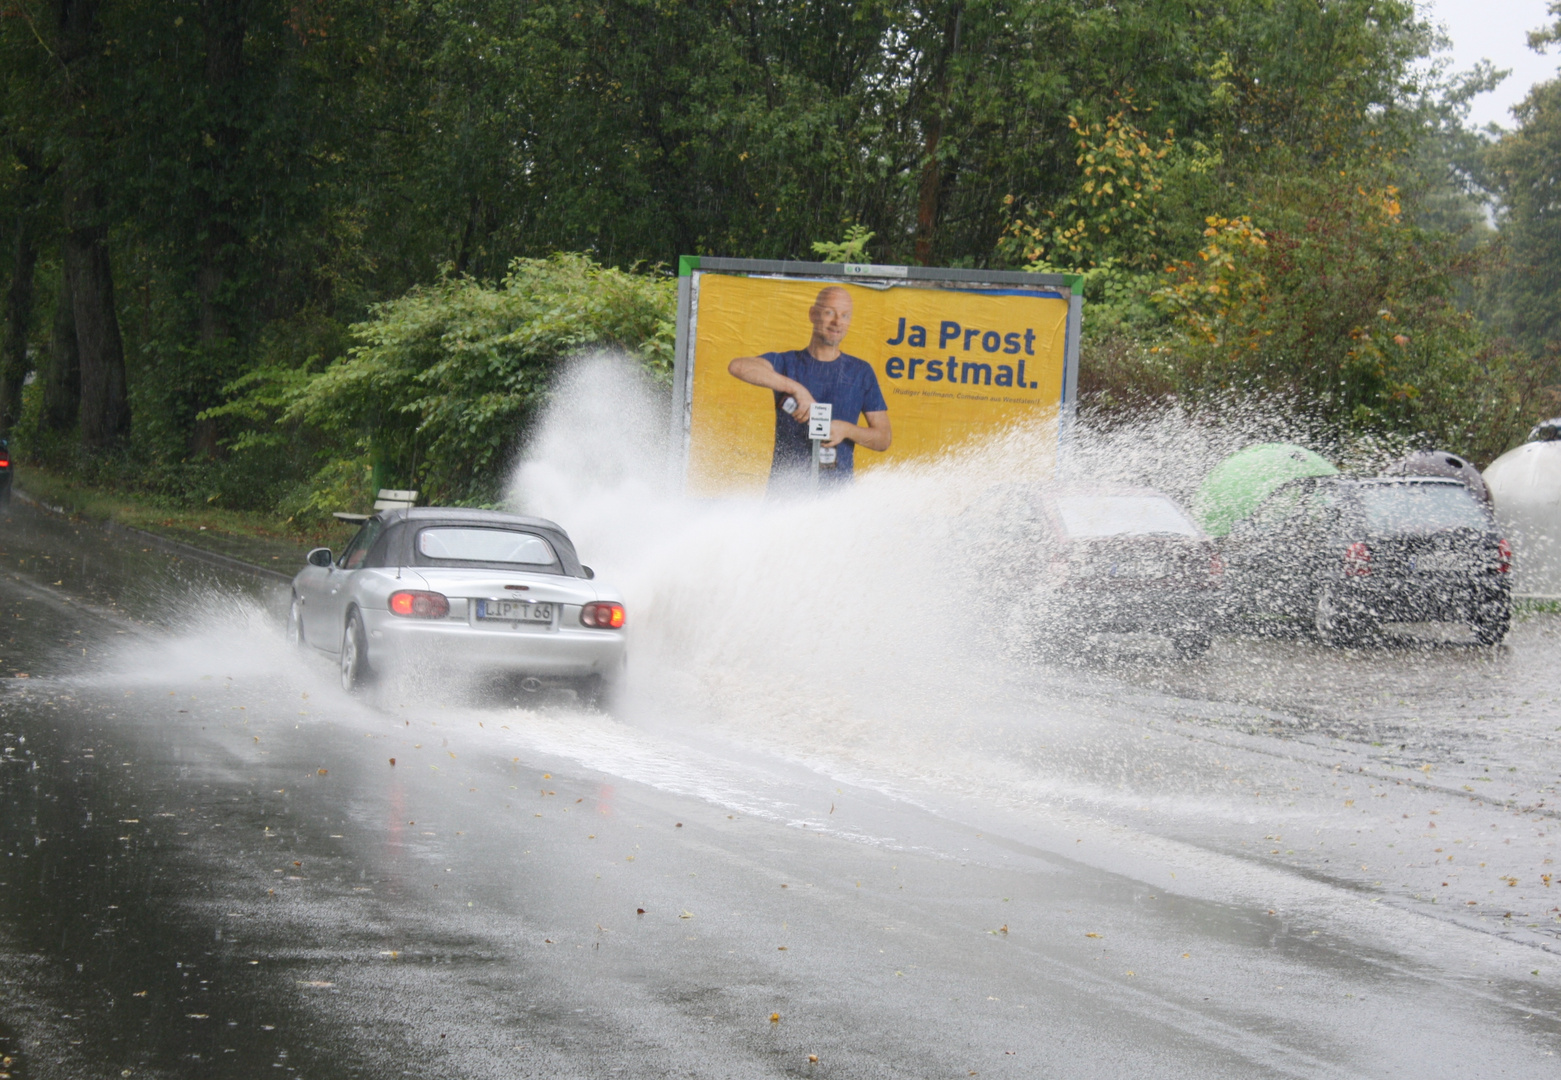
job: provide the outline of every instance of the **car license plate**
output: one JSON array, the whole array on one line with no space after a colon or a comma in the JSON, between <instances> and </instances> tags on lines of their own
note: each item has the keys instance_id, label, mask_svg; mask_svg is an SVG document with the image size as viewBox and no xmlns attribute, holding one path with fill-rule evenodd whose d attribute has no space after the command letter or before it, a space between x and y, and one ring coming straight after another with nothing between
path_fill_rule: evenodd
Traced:
<instances>
[{"instance_id":1,"label":"car license plate","mask_svg":"<svg viewBox=\"0 0 1561 1080\"><path fill-rule=\"evenodd\" d=\"M505 600L478 600L476 614L478 619L551 623L553 615L553 604Z\"/></svg>"},{"instance_id":2,"label":"car license plate","mask_svg":"<svg viewBox=\"0 0 1561 1080\"><path fill-rule=\"evenodd\" d=\"M1417 572L1439 572L1454 571L1462 569L1467 565L1468 560L1459 554L1451 552L1435 552L1416 556L1413 561L1412 568Z\"/></svg>"}]
</instances>

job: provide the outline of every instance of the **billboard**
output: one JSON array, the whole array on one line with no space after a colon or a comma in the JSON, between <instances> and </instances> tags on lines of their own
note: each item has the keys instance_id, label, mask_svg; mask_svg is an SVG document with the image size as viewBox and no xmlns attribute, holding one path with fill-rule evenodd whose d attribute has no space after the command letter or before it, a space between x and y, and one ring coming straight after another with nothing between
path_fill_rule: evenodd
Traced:
<instances>
[{"instance_id":1,"label":"billboard","mask_svg":"<svg viewBox=\"0 0 1561 1080\"><path fill-rule=\"evenodd\" d=\"M1059 436L1075 394L1082 301L1078 278L1068 275L686 257L680 260L675 376L674 438L681 447L685 491L700 496L765 492L789 421L777 415L786 394L732 374L733 360L764 357L778 371L794 371L786 363L806 362L819 342L819 306L844 310L850 323L837 347L845 360L858 359L870 367L878 396L869 386L863 409L884 405L893 438L881 453L855 445L856 471L933 458L1019 423L1048 425ZM837 405L834 418L870 425L873 413L843 417Z\"/></svg>"}]
</instances>

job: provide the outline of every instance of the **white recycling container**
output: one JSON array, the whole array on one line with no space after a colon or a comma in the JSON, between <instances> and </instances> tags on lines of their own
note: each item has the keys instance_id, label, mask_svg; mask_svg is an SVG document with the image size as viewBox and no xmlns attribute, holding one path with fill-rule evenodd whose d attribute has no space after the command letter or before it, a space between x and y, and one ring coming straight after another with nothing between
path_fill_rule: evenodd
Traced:
<instances>
[{"instance_id":1,"label":"white recycling container","mask_svg":"<svg viewBox=\"0 0 1561 1080\"><path fill-rule=\"evenodd\" d=\"M1492 497L1495 513L1514 549L1513 586L1515 596L1544 599L1561 599L1561 440L1555 439L1552 431L1540 425L1531 440L1498 457L1482 474Z\"/></svg>"}]
</instances>

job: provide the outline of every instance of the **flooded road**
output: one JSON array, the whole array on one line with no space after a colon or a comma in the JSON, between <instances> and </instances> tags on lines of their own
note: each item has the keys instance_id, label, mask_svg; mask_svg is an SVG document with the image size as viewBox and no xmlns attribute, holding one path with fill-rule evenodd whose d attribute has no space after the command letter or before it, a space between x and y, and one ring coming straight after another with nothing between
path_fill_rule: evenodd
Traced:
<instances>
[{"instance_id":1,"label":"flooded road","mask_svg":"<svg viewBox=\"0 0 1561 1080\"><path fill-rule=\"evenodd\" d=\"M1219 638L1207 659L1181 662L1146 646L1064 665L1004 661L988 669L864 670L857 654L830 657L858 698L838 708L738 660L730 625L688 635L709 613L667 584L629 584L630 611L647 610L628 698L615 717L540 698L524 707L405 686L350 700L324 657L295 655L281 639L279 583L173 557L16 504L0 541L0 1049L11 1077L641 1076L752 1077L1555 1076L1561 1044L1561 886L1552 881L1561 742L1561 616L1527 615L1499 650L1443 646L1330 652L1307 642Z\"/></svg>"}]
</instances>

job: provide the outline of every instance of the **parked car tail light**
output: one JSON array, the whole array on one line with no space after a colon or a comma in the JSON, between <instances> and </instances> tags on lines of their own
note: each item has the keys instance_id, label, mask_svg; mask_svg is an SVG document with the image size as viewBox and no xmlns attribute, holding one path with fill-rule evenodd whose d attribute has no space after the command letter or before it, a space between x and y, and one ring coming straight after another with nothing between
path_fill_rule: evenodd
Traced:
<instances>
[{"instance_id":1,"label":"parked car tail light","mask_svg":"<svg viewBox=\"0 0 1561 1080\"><path fill-rule=\"evenodd\" d=\"M0 454L0 468L6 468L10 467L10 462L8 457Z\"/></svg>"},{"instance_id":2,"label":"parked car tail light","mask_svg":"<svg viewBox=\"0 0 1561 1080\"><path fill-rule=\"evenodd\" d=\"M1072 566L1066 554L1054 554L1050 560L1048 577L1059 583L1064 582L1069 578Z\"/></svg>"},{"instance_id":3,"label":"parked car tail light","mask_svg":"<svg viewBox=\"0 0 1561 1080\"><path fill-rule=\"evenodd\" d=\"M392 594L389 599L389 607L392 613L400 616L418 618L443 618L449 615L450 608L448 599L443 595L435 592L419 591L399 591Z\"/></svg>"},{"instance_id":4,"label":"parked car tail light","mask_svg":"<svg viewBox=\"0 0 1561 1080\"><path fill-rule=\"evenodd\" d=\"M1344 573L1348 576L1365 576L1371 573L1371 550L1365 542L1354 542L1345 549L1343 563Z\"/></svg>"},{"instance_id":5,"label":"parked car tail light","mask_svg":"<svg viewBox=\"0 0 1561 1080\"><path fill-rule=\"evenodd\" d=\"M1511 571L1513 554L1511 546L1506 539L1500 539L1497 544L1498 560L1496 569L1498 573L1507 573Z\"/></svg>"},{"instance_id":6,"label":"parked car tail light","mask_svg":"<svg viewBox=\"0 0 1561 1080\"><path fill-rule=\"evenodd\" d=\"M615 629L623 627L626 615L623 605L616 603L590 603L582 606L581 619L582 624L588 627L607 629Z\"/></svg>"}]
</instances>

